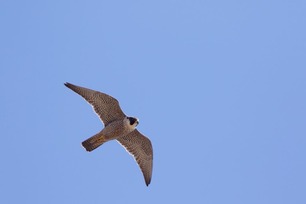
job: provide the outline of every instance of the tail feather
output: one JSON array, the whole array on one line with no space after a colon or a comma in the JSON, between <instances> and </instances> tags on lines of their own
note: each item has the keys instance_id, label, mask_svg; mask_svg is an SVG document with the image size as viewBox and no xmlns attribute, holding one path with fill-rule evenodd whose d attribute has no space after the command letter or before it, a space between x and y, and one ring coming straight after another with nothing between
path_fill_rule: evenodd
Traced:
<instances>
[{"instance_id":1,"label":"tail feather","mask_svg":"<svg viewBox=\"0 0 306 204\"><path fill-rule=\"evenodd\" d=\"M89 152L95 149L107 141L104 136L99 133L82 142L82 146L87 150L85 151L89 151Z\"/></svg>"}]
</instances>

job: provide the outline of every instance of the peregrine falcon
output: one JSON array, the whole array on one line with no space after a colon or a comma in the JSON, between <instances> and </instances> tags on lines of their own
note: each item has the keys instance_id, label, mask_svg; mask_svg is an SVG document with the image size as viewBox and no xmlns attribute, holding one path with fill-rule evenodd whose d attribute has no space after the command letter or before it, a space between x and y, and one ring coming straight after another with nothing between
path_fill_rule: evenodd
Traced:
<instances>
[{"instance_id":1,"label":"peregrine falcon","mask_svg":"<svg viewBox=\"0 0 306 204\"><path fill-rule=\"evenodd\" d=\"M104 124L104 128L98 133L86 140L82 142L82 146L89 152L95 149L104 143L111 140L117 140L134 158L138 164L142 172L147 186L149 185L151 181L153 162L153 150L152 145L149 139L139 132L136 128L139 122L138 118L133 117L129 117L124 114L119 105L119 102L114 98L106 94L86 88L74 85L70 83L63 84L84 98L93 108Z\"/></svg>"}]
</instances>

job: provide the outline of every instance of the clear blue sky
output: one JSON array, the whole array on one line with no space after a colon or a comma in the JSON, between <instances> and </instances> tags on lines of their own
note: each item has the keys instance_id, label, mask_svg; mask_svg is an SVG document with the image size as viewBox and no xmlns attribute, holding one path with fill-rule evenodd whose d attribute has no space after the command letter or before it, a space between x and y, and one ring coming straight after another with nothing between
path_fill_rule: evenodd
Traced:
<instances>
[{"instance_id":1,"label":"clear blue sky","mask_svg":"<svg viewBox=\"0 0 306 204\"><path fill-rule=\"evenodd\" d=\"M306 204L306 4L305 0L289 1L211 1L174 1L63 1L0 1L0 74L1 100L0 126L1 130L0 167L0 203L27 203L31 204L52 203L147 203L264 204ZM151 139L154 149L154 164L152 181L149 187L145 185L143 177L133 158L114 140L89 153L80 146L82 141L100 131L103 126L89 105L81 98L63 85L66 81L110 94L118 99L125 114L140 118L139 130Z\"/></svg>"}]
</instances>

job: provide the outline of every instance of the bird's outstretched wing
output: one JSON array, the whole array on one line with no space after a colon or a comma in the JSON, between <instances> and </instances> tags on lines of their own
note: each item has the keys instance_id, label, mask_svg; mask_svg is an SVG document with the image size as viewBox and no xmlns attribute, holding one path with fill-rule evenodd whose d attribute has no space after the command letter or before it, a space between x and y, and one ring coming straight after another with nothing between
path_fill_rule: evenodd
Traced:
<instances>
[{"instance_id":1,"label":"bird's outstretched wing","mask_svg":"<svg viewBox=\"0 0 306 204\"><path fill-rule=\"evenodd\" d=\"M111 122L119 119L123 119L125 116L119 105L119 102L114 98L106 94L86 88L74 85L70 83L65 83L65 86L69 88L75 92L83 97L88 103L92 105L94 110L103 122L105 126L109 124Z\"/></svg>"},{"instance_id":2,"label":"bird's outstretched wing","mask_svg":"<svg viewBox=\"0 0 306 204\"><path fill-rule=\"evenodd\" d=\"M116 140L134 157L140 168L142 172L147 186L150 184L151 180L153 164L153 150L152 145L149 139L143 135L136 129L127 135Z\"/></svg>"}]
</instances>

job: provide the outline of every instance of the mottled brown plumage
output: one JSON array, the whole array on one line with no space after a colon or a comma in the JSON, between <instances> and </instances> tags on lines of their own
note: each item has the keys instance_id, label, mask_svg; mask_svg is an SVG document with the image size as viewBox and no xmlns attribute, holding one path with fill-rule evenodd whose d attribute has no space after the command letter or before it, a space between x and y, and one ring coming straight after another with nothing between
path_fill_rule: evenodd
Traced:
<instances>
[{"instance_id":1,"label":"mottled brown plumage","mask_svg":"<svg viewBox=\"0 0 306 204\"><path fill-rule=\"evenodd\" d=\"M119 103L116 99L106 94L86 88L74 85L69 83L65 83L65 87L66 86L83 97L85 100L93 106L93 108L100 118L104 124L105 128L95 135L82 142L82 146L88 151L92 151L104 143L110 140L116 139L135 159L139 166L144 176L145 181L147 186L150 184L151 180L153 164L153 150L152 145L149 139L143 135L135 128L138 124L138 119L131 117L127 117L120 108Z\"/></svg>"},{"instance_id":2,"label":"mottled brown plumage","mask_svg":"<svg viewBox=\"0 0 306 204\"><path fill-rule=\"evenodd\" d=\"M128 135L121 137L117 139L120 144L125 147L128 152L133 155L136 161L140 167L142 171L147 185L149 184L151 180L153 164L152 162L153 158L152 145L149 139L147 138L143 135L136 129L135 130L128 134Z\"/></svg>"},{"instance_id":3,"label":"mottled brown plumage","mask_svg":"<svg viewBox=\"0 0 306 204\"><path fill-rule=\"evenodd\" d=\"M83 97L87 102L93 106L94 110L96 113L100 118L106 127L110 122L117 120L123 119L125 116L119 105L119 102L114 98L106 94L86 88L74 85L69 83L65 83L65 86L69 88Z\"/></svg>"}]
</instances>

